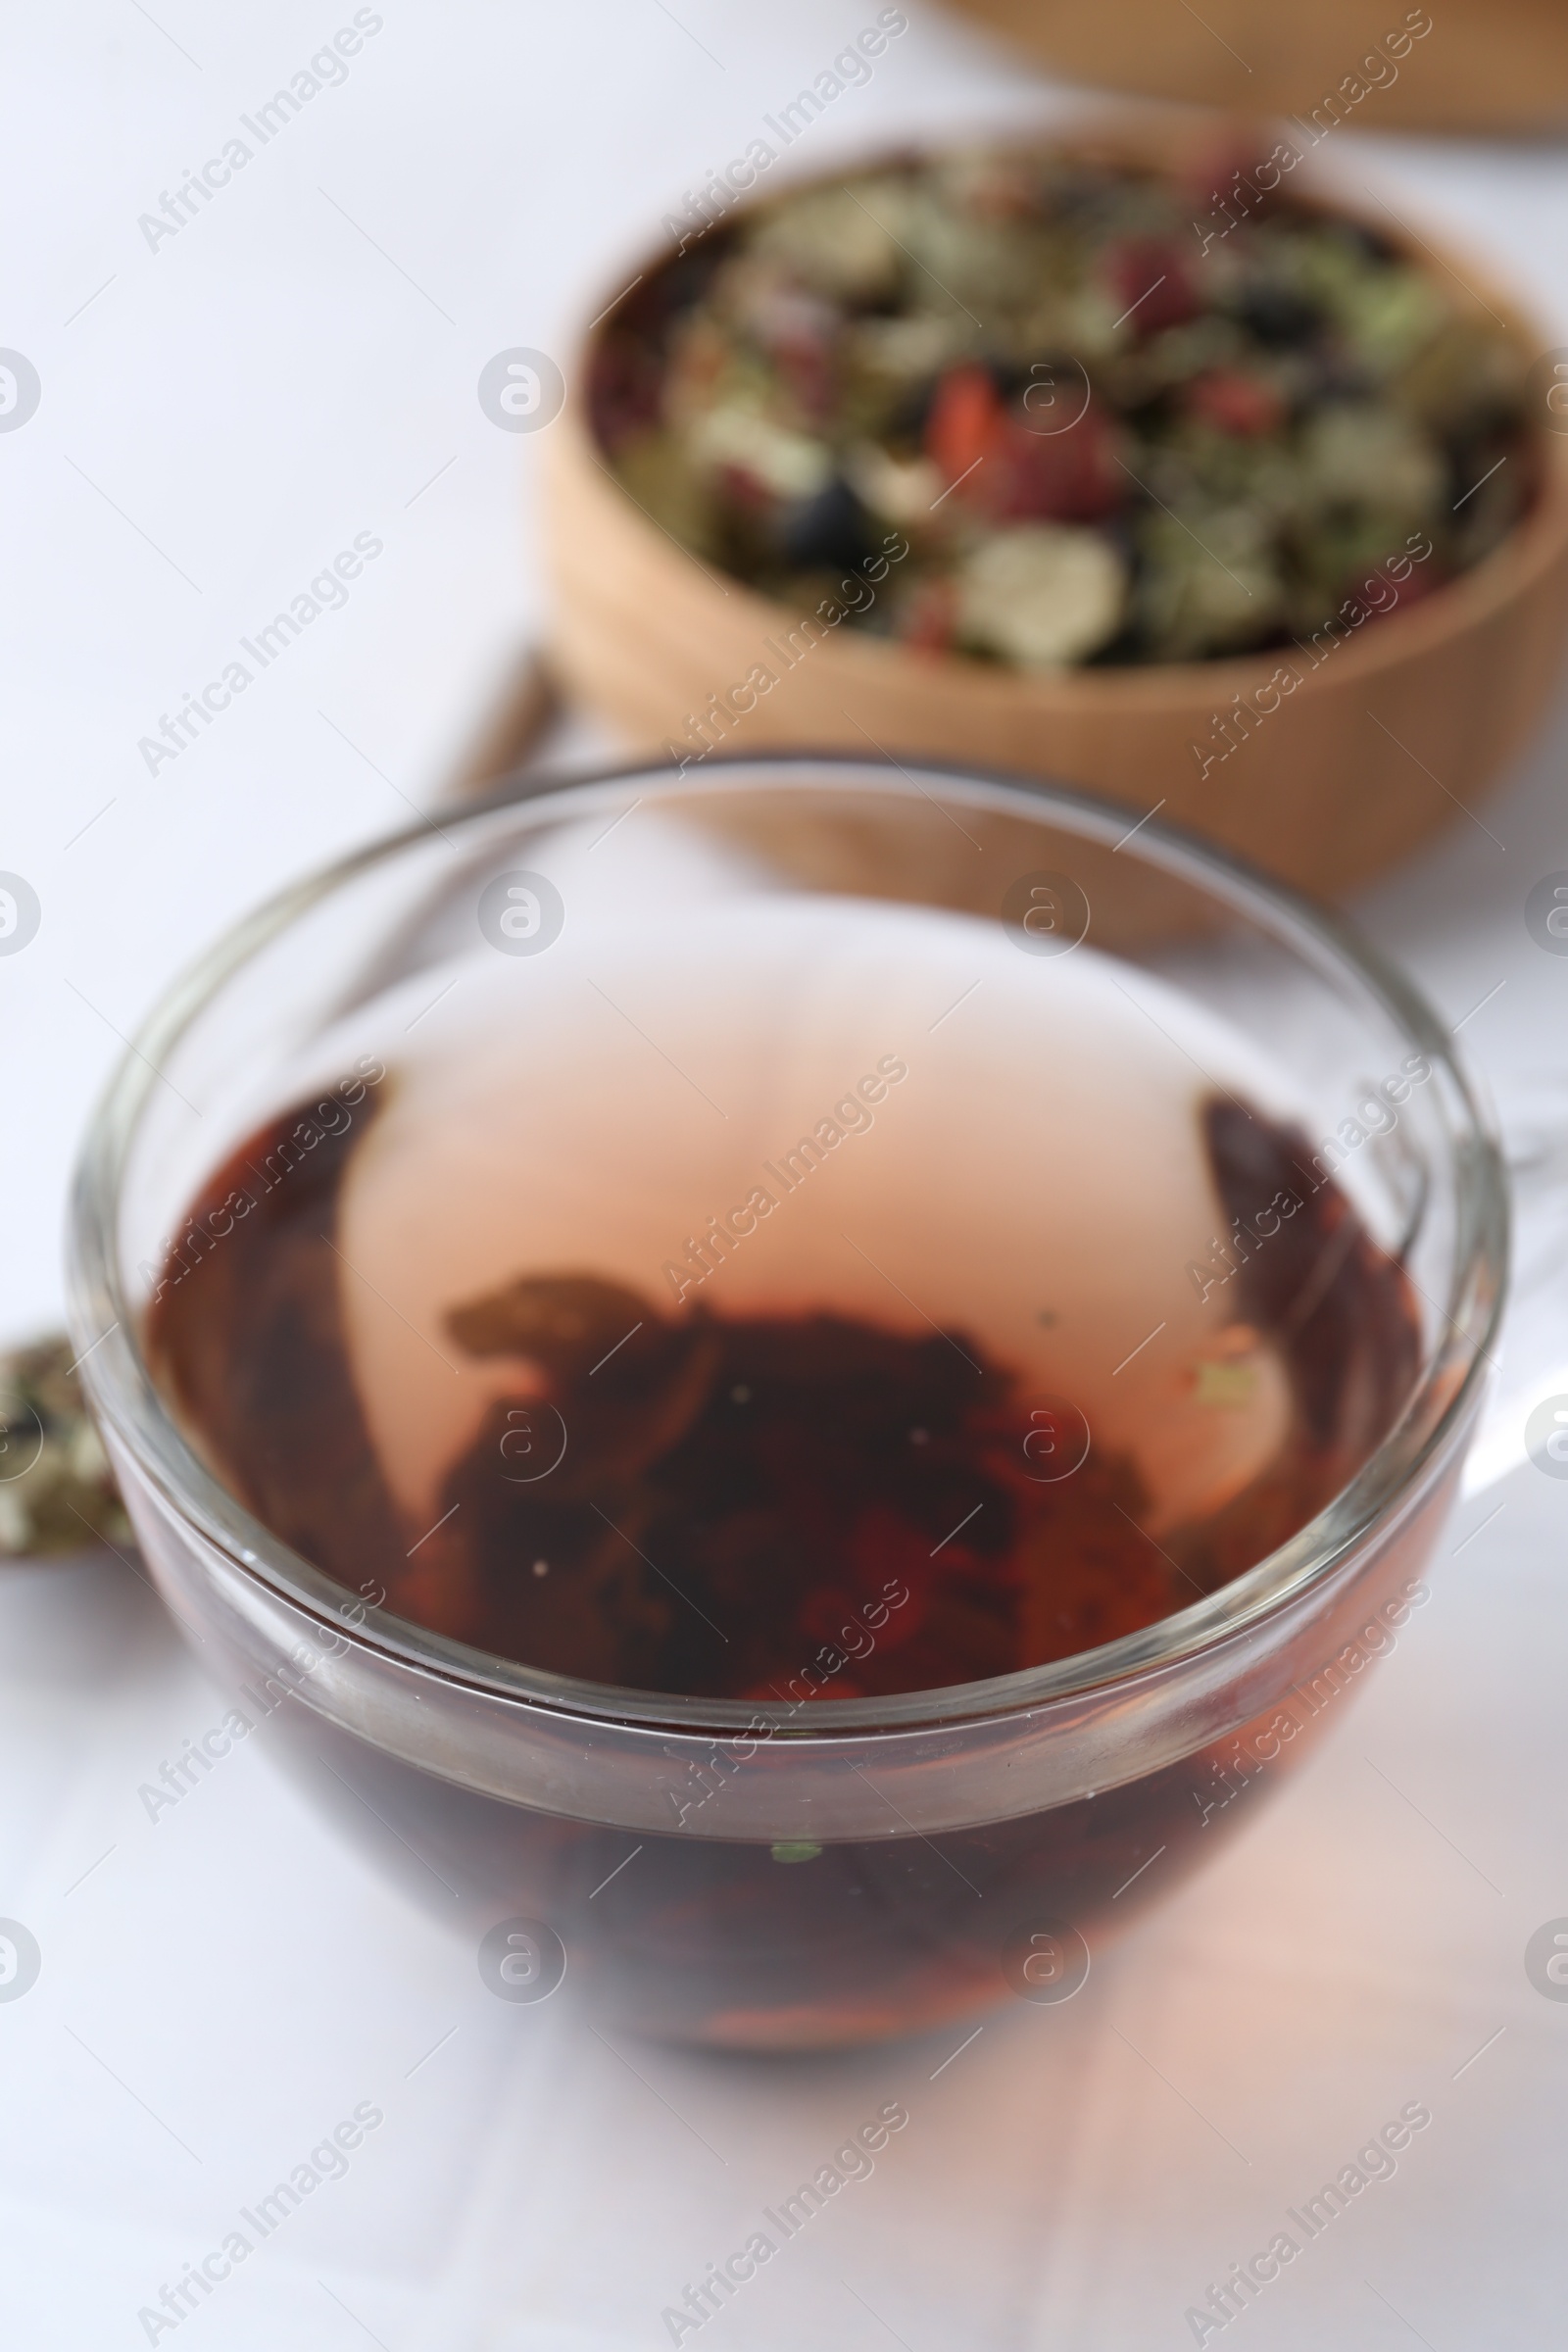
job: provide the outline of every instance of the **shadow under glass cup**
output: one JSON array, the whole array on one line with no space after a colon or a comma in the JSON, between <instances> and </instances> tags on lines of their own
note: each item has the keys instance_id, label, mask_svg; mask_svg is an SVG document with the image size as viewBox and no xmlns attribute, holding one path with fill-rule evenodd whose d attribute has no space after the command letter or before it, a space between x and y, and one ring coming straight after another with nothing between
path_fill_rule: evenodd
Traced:
<instances>
[{"instance_id":1,"label":"shadow under glass cup","mask_svg":"<svg viewBox=\"0 0 1568 2352\"><path fill-rule=\"evenodd\" d=\"M1070 1998L1102 1938L1190 1871L1309 1751L1414 1606L1478 1407L1502 1280L1506 1216L1498 1158L1448 1039L1417 995L1340 924L1201 846L1065 792L816 756L705 762L700 776L637 770L543 793L527 783L345 860L251 915L170 993L114 1078L85 1144L74 1197L72 1316L84 1378L149 1567L170 1603L344 1832L474 1940L482 1976L504 1998L545 1998L567 1969L603 2016L657 2037L756 2050L846 2045L964 2017L1001 1998ZM979 1330L1045 1394L1071 1396L1099 1446L1138 1461L1150 1543L1265 1468L1269 1352L1224 1306L1251 1249L1189 1178L1201 1107L1247 1099L1300 1139L1302 1185L1332 1184L1406 1279L1414 1365L1350 1477L1266 1556L1138 1630L996 1679L856 1696L845 1657L803 1688L720 1697L603 1684L527 1664L420 1624L375 1575L334 1577L284 1544L231 1494L152 1376L148 1303L191 1250L190 1201L262 1122L353 1069L390 1072L370 1133L418 1132L420 1094L476 1043L571 1021L570 1089L526 1146L560 1197L592 1196L606 1260L635 1227L644 1287L670 1316L778 1292L947 1336ZM850 1088L882 1050L907 1073L862 1135L852 1120L811 1158L787 1159L820 1068ZM743 1247L694 1248L745 1165L777 1204ZM419 1321L416 1266L368 1266L348 1251L407 1335ZM419 1479L386 1446L417 1552ZM372 1389L403 1347L389 1319L363 1371ZM620 1147L582 1162L574 1103ZM651 1213L677 1134L688 1190ZM1194 1362L1217 1332L1232 1358Z\"/></svg>"}]
</instances>

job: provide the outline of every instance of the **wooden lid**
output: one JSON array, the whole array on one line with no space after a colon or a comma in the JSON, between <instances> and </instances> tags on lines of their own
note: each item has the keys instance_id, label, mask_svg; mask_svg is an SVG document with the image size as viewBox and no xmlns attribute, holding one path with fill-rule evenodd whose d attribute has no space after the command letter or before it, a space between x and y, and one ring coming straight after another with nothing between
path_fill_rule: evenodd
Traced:
<instances>
[{"instance_id":1,"label":"wooden lid","mask_svg":"<svg viewBox=\"0 0 1568 2352\"><path fill-rule=\"evenodd\" d=\"M1520 133L1568 128L1568 9L1561 0L1447 0L1435 11L1398 0L1314 0L1309 8L1263 0L954 0L958 9L1019 42L1061 75L1109 89L1190 103L1352 122L1359 128Z\"/></svg>"}]
</instances>

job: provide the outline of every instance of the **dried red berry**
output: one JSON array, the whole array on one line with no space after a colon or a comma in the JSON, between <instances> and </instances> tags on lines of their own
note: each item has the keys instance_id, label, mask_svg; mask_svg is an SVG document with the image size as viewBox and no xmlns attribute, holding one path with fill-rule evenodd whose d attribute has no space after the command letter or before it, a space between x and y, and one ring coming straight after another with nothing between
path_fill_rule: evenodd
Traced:
<instances>
[{"instance_id":1,"label":"dried red berry","mask_svg":"<svg viewBox=\"0 0 1568 2352\"><path fill-rule=\"evenodd\" d=\"M1000 519L1090 522L1103 519L1123 502L1128 479L1116 462L1114 437L1101 410L1092 404L1073 426L1054 434L1039 433L1021 416L1010 416L993 463L974 475L975 503Z\"/></svg>"},{"instance_id":2,"label":"dried red berry","mask_svg":"<svg viewBox=\"0 0 1568 2352\"><path fill-rule=\"evenodd\" d=\"M1005 424L1000 397L988 371L975 364L951 368L939 381L929 410L924 436L926 453L950 484L959 481L996 450Z\"/></svg>"},{"instance_id":3,"label":"dried red berry","mask_svg":"<svg viewBox=\"0 0 1568 2352\"><path fill-rule=\"evenodd\" d=\"M1285 418L1286 403L1277 388L1262 377L1238 370L1215 370L1198 377L1187 387L1186 400L1189 412L1221 432L1242 438L1256 438L1276 432Z\"/></svg>"},{"instance_id":4,"label":"dried red berry","mask_svg":"<svg viewBox=\"0 0 1568 2352\"><path fill-rule=\"evenodd\" d=\"M1104 266L1109 288L1128 326L1145 337L1184 323L1196 317L1201 307L1187 254L1169 238L1129 237L1118 240L1105 249Z\"/></svg>"}]
</instances>

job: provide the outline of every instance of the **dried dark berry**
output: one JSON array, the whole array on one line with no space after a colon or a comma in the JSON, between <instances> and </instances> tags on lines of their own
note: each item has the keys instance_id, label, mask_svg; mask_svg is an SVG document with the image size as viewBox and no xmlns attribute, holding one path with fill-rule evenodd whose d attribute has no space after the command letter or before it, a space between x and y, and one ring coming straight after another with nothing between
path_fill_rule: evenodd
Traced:
<instances>
[{"instance_id":1,"label":"dried dark berry","mask_svg":"<svg viewBox=\"0 0 1568 2352\"><path fill-rule=\"evenodd\" d=\"M780 551L786 564L807 571L821 568L853 568L871 553L876 541L863 508L848 483L836 475L819 493L785 510L780 522Z\"/></svg>"},{"instance_id":2,"label":"dried dark berry","mask_svg":"<svg viewBox=\"0 0 1568 2352\"><path fill-rule=\"evenodd\" d=\"M1322 312L1310 300L1286 285L1259 279L1249 284L1236 301L1235 313L1241 323L1260 342L1273 348L1289 348L1307 343L1323 330Z\"/></svg>"}]
</instances>

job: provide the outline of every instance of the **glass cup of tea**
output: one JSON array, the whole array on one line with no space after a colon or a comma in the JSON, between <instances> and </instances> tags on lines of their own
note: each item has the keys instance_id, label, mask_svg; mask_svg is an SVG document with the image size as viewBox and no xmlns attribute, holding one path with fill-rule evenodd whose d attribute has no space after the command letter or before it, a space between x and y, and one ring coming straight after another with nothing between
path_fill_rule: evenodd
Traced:
<instances>
[{"instance_id":1,"label":"glass cup of tea","mask_svg":"<svg viewBox=\"0 0 1568 2352\"><path fill-rule=\"evenodd\" d=\"M274 1746L353 1838L472 1938L480 1974L501 1998L541 2000L569 1974L599 2014L652 2037L763 2051L843 2045L959 2020L1002 1998L1069 1999L1103 1939L1180 1881L1307 1756L1413 1609L1479 1406L1504 1274L1505 1200L1497 1152L1448 1037L1413 990L1340 923L1209 849L1083 797L923 765L775 756L621 772L552 789L523 780L316 874L246 919L171 992L115 1076L84 1146L74 1209L74 1341L151 1575L229 1686L231 1738L272 1718Z\"/></svg>"}]
</instances>

